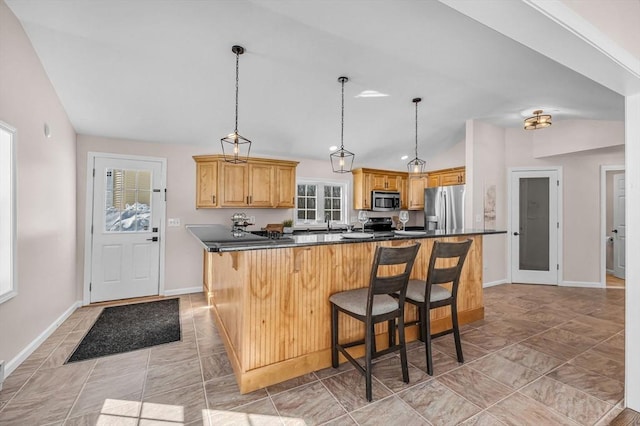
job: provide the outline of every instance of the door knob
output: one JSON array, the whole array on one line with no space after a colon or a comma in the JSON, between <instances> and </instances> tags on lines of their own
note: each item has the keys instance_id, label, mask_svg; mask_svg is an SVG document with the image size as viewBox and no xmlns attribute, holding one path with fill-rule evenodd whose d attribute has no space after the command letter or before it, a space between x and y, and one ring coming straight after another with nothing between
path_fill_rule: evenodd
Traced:
<instances>
[{"instance_id":1,"label":"door knob","mask_svg":"<svg viewBox=\"0 0 640 426\"><path fill-rule=\"evenodd\" d=\"M615 229L610 232L615 233L616 233L617 235L618 231L619 230Z\"/></svg>"},{"instance_id":2,"label":"door knob","mask_svg":"<svg viewBox=\"0 0 640 426\"><path fill-rule=\"evenodd\" d=\"M158 241L158 237L155 237L154 235L154 237L146 239L147 241L151 241L156 242Z\"/></svg>"},{"instance_id":3,"label":"door knob","mask_svg":"<svg viewBox=\"0 0 640 426\"><path fill-rule=\"evenodd\" d=\"M514 232L513 234L514 236L518 236L521 234L518 232Z\"/></svg>"}]
</instances>

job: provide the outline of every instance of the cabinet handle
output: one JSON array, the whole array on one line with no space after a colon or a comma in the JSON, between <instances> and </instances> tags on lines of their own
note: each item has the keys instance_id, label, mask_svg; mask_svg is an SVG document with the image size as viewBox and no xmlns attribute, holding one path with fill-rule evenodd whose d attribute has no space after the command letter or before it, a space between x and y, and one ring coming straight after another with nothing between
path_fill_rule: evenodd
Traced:
<instances>
[{"instance_id":1,"label":"cabinet handle","mask_svg":"<svg viewBox=\"0 0 640 426\"><path fill-rule=\"evenodd\" d=\"M212 203L215 204L216 200L216 196L214 195L212 195Z\"/></svg>"},{"instance_id":2,"label":"cabinet handle","mask_svg":"<svg viewBox=\"0 0 640 426\"><path fill-rule=\"evenodd\" d=\"M246 196L246 204L249 204L249 196Z\"/></svg>"}]
</instances>

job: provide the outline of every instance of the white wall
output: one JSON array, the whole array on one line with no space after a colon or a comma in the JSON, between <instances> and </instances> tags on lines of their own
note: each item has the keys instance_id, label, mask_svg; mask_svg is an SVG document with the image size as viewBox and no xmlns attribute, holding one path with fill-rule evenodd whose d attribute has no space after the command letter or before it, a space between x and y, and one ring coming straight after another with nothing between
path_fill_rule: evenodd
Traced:
<instances>
[{"instance_id":1,"label":"white wall","mask_svg":"<svg viewBox=\"0 0 640 426\"><path fill-rule=\"evenodd\" d=\"M87 174L86 168L88 152L103 152L134 155L162 157L167 159L167 218L180 218L181 227L167 227L165 238L166 247L165 290L171 292L202 287L202 247L185 228L185 224L207 224L216 223L231 226L231 215L239 210L256 217L256 225L247 229L258 230L269 223L280 223L285 219L293 217L293 209L242 209L232 208L210 209L195 209L196 166L192 156L221 153L219 143L214 142L211 146L201 146L133 141L82 135L78 135L77 152L77 207L77 243L79 248L77 265L78 289L82 290L84 271L85 206ZM302 160L297 169L297 177L330 179L336 181L347 181L351 193L351 174L337 174L331 172L331 166L327 155L327 161ZM252 149L252 156L260 157L259 149Z\"/></svg>"},{"instance_id":2,"label":"white wall","mask_svg":"<svg viewBox=\"0 0 640 426\"><path fill-rule=\"evenodd\" d=\"M622 164L625 158L624 146L620 146L579 152L542 158L534 158L535 147L534 142L542 141L546 138L562 145L555 132L556 122L550 128L533 131L524 131L520 129L506 129L506 167L557 166L562 166L563 182L562 194L563 200L563 215L562 219L563 233L563 275L560 279L567 284L600 283L600 166ZM607 129L602 132L594 131L588 135L581 135L580 139L587 146L591 146L594 140L606 139ZM562 127L563 140L572 145L577 142L571 138L569 129ZM578 131L582 127L575 122ZM619 122L619 126L624 127L624 123Z\"/></svg>"},{"instance_id":3,"label":"white wall","mask_svg":"<svg viewBox=\"0 0 640 426\"><path fill-rule=\"evenodd\" d=\"M75 266L76 253L75 224L76 215L75 180L75 133L44 70L19 22L4 2L0 0L0 119L17 129L17 296L0 305L0 359L7 361L7 374L12 370L25 354L24 350L77 302ZM43 128L46 121L50 127L52 136L48 140L44 135Z\"/></svg>"}]
</instances>

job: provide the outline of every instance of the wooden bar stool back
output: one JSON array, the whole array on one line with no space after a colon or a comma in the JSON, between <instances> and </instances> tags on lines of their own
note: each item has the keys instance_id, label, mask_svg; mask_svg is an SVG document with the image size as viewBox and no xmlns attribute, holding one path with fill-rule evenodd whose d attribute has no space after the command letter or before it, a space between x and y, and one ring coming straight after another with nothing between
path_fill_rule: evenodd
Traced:
<instances>
[{"instance_id":1,"label":"wooden bar stool back","mask_svg":"<svg viewBox=\"0 0 640 426\"><path fill-rule=\"evenodd\" d=\"M342 353L356 368L359 372L365 376L366 386L366 397L368 401L372 401L372 381L371 377L372 359L394 351L400 351L402 373L404 382L408 383L409 379L404 329L404 309L405 295L409 278L420 244L403 247L376 247L368 288L364 288L339 292L330 296L329 300L331 304L332 366L337 369L339 363L338 352ZM338 316L339 311L363 322L365 326L365 338L360 340L346 343L339 343ZM389 328L389 347L380 351L376 351L374 325L387 320ZM365 362L364 367L350 355L346 348L365 344ZM381 275L379 267L384 265L404 265L402 272L392 275ZM391 335L395 333L395 320L398 321L399 338L397 345ZM396 298L391 296L396 293L400 296Z\"/></svg>"},{"instance_id":2,"label":"wooden bar stool back","mask_svg":"<svg viewBox=\"0 0 640 426\"><path fill-rule=\"evenodd\" d=\"M426 351L427 373L433 376L433 367L431 345L431 339L440 336L453 333L455 343L457 359L459 363L464 363L460 337L457 308L457 293L462 269L472 243L471 239L461 242L434 242L428 268L426 281L420 280L409 280L406 295L406 302L415 305L418 309L418 321L406 324L409 325L419 323L420 339L424 341ZM452 328L432 335L430 328L430 310L438 307L451 306L451 312ZM438 259L450 259L457 258L457 262L451 266L443 267L437 267ZM441 284L451 283L451 290Z\"/></svg>"}]
</instances>

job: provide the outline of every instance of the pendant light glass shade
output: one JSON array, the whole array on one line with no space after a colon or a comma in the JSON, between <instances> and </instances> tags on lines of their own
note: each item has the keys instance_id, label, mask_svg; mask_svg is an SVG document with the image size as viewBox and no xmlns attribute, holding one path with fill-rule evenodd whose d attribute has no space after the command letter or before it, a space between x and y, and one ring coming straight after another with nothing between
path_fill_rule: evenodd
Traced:
<instances>
[{"instance_id":1,"label":"pendant light glass shade","mask_svg":"<svg viewBox=\"0 0 640 426\"><path fill-rule=\"evenodd\" d=\"M330 158L332 166L333 172L338 173L347 173L351 172L355 155L355 154L345 149L343 144L344 128L344 83L348 81L348 77L339 77L338 80L342 86L341 121L341 144L340 149L330 154Z\"/></svg>"},{"instance_id":2,"label":"pendant light glass shade","mask_svg":"<svg viewBox=\"0 0 640 426\"><path fill-rule=\"evenodd\" d=\"M421 98L415 98L411 101L415 104L415 158L407 164L408 172L411 173L423 173L425 168L426 162L418 157L418 103L421 102Z\"/></svg>"},{"instance_id":3,"label":"pendant light glass shade","mask_svg":"<svg viewBox=\"0 0 640 426\"><path fill-rule=\"evenodd\" d=\"M235 124L235 128L234 132L222 138L221 143L225 161L233 163L245 163L248 161L251 144L250 140L242 136L238 132L238 104L239 70L239 55L244 54L244 48L235 44L232 48L232 52L236 54L236 71Z\"/></svg>"},{"instance_id":4,"label":"pendant light glass shade","mask_svg":"<svg viewBox=\"0 0 640 426\"><path fill-rule=\"evenodd\" d=\"M534 130L548 127L552 125L552 119L551 115L547 114L542 114L543 110L537 110L533 112L534 116L529 117L524 120L524 130Z\"/></svg>"}]
</instances>

